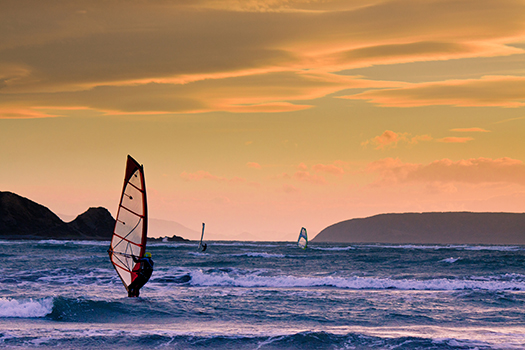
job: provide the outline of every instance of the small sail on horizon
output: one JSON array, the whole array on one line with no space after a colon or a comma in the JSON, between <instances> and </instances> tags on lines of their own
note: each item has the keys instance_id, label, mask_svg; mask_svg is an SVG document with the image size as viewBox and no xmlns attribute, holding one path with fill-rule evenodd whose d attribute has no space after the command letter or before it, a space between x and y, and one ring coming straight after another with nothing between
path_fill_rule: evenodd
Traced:
<instances>
[{"instance_id":1,"label":"small sail on horizon","mask_svg":"<svg viewBox=\"0 0 525 350\"><path fill-rule=\"evenodd\" d=\"M199 250L203 252L207 249L207 244L205 243L203 243L203 239L205 227L205 223L202 223L202 230L200 242L198 247L198 251Z\"/></svg>"},{"instance_id":2,"label":"small sail on horizon","mask_svg":"<svg viewBox=\"0 0 525 350\"><path fill-rule=\"evenodd\" d=\"M305 228L303 227L302 227L299 235L298 242L297 241L298 247L299 247L304 250L305 249L306 249L308 242L307 232Z\"/></svg>"},{"instance_id":3,"label":"small sail on horizon","mask_svg":"<svg viewBox=\"0 0 525 350\"><path fill-rule=\"evenodd\" d=\"M114 231L108 252L110 259L127 291L129 285L137 278L140 265L134 262L133 256L142 258L145 252L147 239L147 206L145 182L143 166L128 155L123 187L117 213Z\"/></svg>"}]
</instances>

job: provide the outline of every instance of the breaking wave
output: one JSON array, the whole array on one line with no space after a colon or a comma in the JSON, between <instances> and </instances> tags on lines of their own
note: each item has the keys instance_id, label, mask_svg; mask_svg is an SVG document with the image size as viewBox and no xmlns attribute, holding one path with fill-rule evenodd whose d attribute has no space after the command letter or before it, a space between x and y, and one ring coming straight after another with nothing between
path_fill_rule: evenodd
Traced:
<instances>
[{"instance_id":1,"label":"breaking wave","mask_svg":"<svg viewBox=\"0 0 525 350\"><path fill-rule=\"evenodd\" d=\"M523 246L490 245L427 245L407 244L401 245L373 244L364 244L359 247L374 248L404 249L415 250L435 250L450 249L455 250L478 251L521 251L525 250Z\"/></svg>"},{"instance_id":2,"label":"breaking wave","mask_svg":"<svg viewBox=\"0 0 525 350\"><path fill-rule=\"evenodd\" d=\"M205 273L199 270L190 273L191 277L190 286L225 286L249 288L253 287L284 288L330 287L346 289L360 289L381 290L388 289L411 290L476 290L503 291L508 290L521 291L525 290L525 280L518 275L511 278L507 275L491 279L472 277L468 279L454 279L440 278L423 280L411 279L398 279L356 276L352 277L309 277L287 276L266 276L255 273L242 274L223 272Z\"/></svg>"},{"instance_id":3,"label":"breaking wave","mask_svg":"<svg viewBox=\"0 0 525 350\"><path fill-rule=\"evenodd\" d=\"M36 300L30 299L23 299L19 300L15 299L2 297L0 300L0 317L5 318L9 317L20 318L35 318L44 317L52 312L53 306L53 298L51 297Z\"/></svg>"}]
</instances>

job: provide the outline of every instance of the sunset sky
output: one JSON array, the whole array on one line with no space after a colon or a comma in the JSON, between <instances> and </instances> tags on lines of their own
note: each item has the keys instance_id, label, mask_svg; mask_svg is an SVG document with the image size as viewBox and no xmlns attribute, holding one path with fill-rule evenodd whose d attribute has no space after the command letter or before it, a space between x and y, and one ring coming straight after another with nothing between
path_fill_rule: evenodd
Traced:
<instances>
[{"instance_id":1,"label":"sunset sky","mask_svg":"<svg viewBox=\"0 0 525 350\"><path fill-rule=\"evenodd\" d=\"M150 218L175 221L198 232L204 221L212 240L218 234L239 239L296 240L303 225L312 237L328 225L347 219L396 212L453 211L525 211L525 0L428 1L424 0L282 0L78 1L2 0L0 10L0 190L15 192L64 215L78 215L93 206L104 206L115 216L128 153L145 166Z\"/></svg>"}]
</instances>

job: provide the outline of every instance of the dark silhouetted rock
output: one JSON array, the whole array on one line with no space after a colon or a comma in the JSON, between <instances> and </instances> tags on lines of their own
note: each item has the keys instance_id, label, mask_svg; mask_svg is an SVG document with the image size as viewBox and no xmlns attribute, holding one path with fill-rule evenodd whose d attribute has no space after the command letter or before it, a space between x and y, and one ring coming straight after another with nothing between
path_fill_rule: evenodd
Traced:
<instances>
[{"instance_id":1,"label":"dark silhouetted rock","mask_svg":"<svg viewBox=\"0 0 525 350\"><path fill-rule=\"evenodd\" d=\"M67 234L68 230L65 223L56 215L47 208L28 199L10 192L0 192L0 238L8 239L27 238L36 238L45 237L48 235L56 237Z\"/></svg>"},{"instance_id":2,"label":"dark silhouetted rock","mask_svg":"<svg viewBox=\"0 0 525 350\"><path fill-rule=\"evenodd\" d=\"M159 242L164 242L181 241L189 241L189 239L186 239L182 237L175 235L171 236L173 237L162 237L156 238L148 237L148 241Z\"/></svg>"},{"instance_id":3,"label":"dark silhouetted rock","mask_svg":"<svg viewBox=\"0 0 525 350\"><path fill-rule=\"evenodd\" d=\"M80 215L67 225L79 235L84 237L84 239L110 240L112 237L115 224L115 220L107 209L102 207L94 208L92 207Z\"/></svg>"},{"instance_id":4,"label":"dark silhouetted rock","mask_svg":"<svg viewBox=\"0 0 525 350\"><path fill-rule=\"evenodd\" d=\"M110 240L114 229L115 221L107 209L103 208L91 208L69 223L65 223L56 215L47 208L28 199L10 192L0 192L0 239L70 239L74 240L78 239L93 240Z\"/></svg>"},{"instance_id":5,"label":"dark silhouetted rock","mask_svg":"<svg viewBox=\"0 0 525 350\"><path fill-rule=\"evenodd\" d=\"M429 243L446 244L525 244L525 213L483 213L461 212L434 212L426 213L382 214L366 218L354 219L340 222L323 229L311 242L375 243L408 243L425 244Z\"/></svg>"}]
</instances>

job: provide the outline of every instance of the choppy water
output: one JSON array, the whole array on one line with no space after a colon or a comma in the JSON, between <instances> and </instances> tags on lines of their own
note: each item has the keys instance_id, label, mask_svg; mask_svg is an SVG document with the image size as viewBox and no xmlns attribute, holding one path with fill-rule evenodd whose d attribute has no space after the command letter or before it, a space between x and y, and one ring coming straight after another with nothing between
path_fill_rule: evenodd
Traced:
<instances>
[{"instance_id":1,"label":"choppy water","mask_svg":"<svg viewBox=\"0 0 525 350\"><path fill-rule=\"evenodd\" d=\"M150 281L142 290L141 298L127 298L124 288L111 265L106 252L109 242L33 241L0 241L0 348L79 349L483 349L525 349L525 246L485 246L312 244L304 251L289 243L210 242L205 253L196 252L197 243L152 243L147 249L152 252L156 269Z\"/></svg>"}]
</instances>

